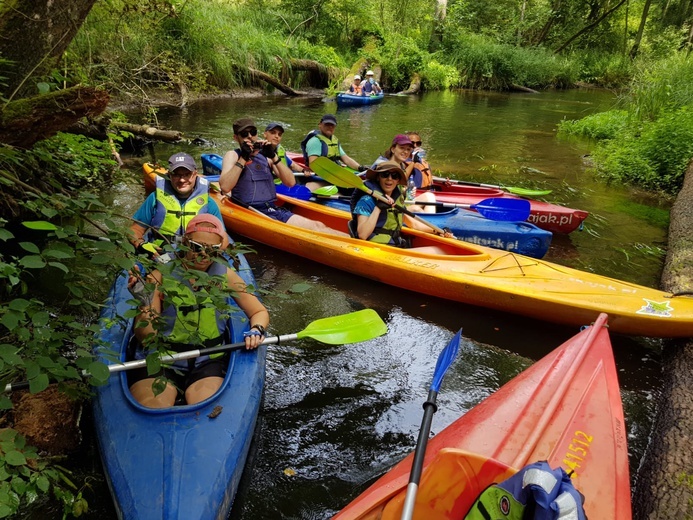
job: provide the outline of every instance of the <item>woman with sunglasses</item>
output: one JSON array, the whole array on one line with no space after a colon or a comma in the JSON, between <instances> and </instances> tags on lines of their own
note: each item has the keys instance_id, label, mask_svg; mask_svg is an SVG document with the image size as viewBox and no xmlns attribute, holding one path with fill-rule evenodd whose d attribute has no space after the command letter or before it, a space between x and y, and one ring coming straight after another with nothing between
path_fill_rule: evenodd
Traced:
<instances>
[{"instance_id":1,"label":"woman with sunglasses","mask_svg":"<svg viewBox=\"0 0 693 520\"><path fill-rule=\"evenodd\" d=\"M227 322L227 314L216 306L207 288L211 282L229 293L248 318L250 329L245 335L245 349L256 349L263 340L269 321L268 311L255 295L250 293L242 279L221 257L229 245L225 228L219 219L209 214L202 214L193 218L186 227L181 249L182 261L165 275L155 269L147 279L155 285L152 293L133 291L133 295L141 301L134 334L139 343L135 358L146 358L148 346L164 337L163 344L167 350L186 351L202 344L208 347L223 343ZM131 372L129 376L130 391L135 399L144 406L151 408L164 408L173 406L178 396L178 388L184 391L185 402L191 405L212 396L222 385L226 369L226 360L223 353L179 362L164 368L159 374L149 375L146 368ZM167 379L164 386L154 391L155 381L163 376Z\"/></svg>"},{"instance_id":2,"label":"woman with sunglasses","mask_svg":"<svg viewBox=\"0 0 693 520\"><path fill-rule=\"evenodd\" d=\"M383 161L367 171L365 184L370 190L383 196L387 199L387 203L379 200L358 189L354 194L351 201L352 215L352 222L350 226L356 238L394 246L408 248L408 242L401 234L401 229L404 222L410 227L420 231L434 233L433 229L403 213L396 206L403 207L405 198L401 185L406 187L406 180L405 173L400 164L394 161ZM421 247L416 250L438 254L444 254L441 248L433 247ZM452 234L446 232L445 237L452 238Z\"/></svg>"},{"instance_id":3,"label":"woman with sunglasses","mask_svg":"<svg viewBox=\"0 0 693 520\"><path fill-rule=\"evenodd\" d=\"M374 166L384 161L393 161L399 164L405 172L407 180L412 176L415 188L421 188L422 184L417 181L416 172L422 173L416 168L423 168L422 165L411 160L414 145L409 137L404 134L398 134L393 139L391 146L375 161ZM408 209L413 212L436 213L436 206L426 205L420 205L413 204L408 206ZM425 191L415 196L413 200L423 202L436 202L435 195L431 192Z\"/></svg>"}]
</instances>

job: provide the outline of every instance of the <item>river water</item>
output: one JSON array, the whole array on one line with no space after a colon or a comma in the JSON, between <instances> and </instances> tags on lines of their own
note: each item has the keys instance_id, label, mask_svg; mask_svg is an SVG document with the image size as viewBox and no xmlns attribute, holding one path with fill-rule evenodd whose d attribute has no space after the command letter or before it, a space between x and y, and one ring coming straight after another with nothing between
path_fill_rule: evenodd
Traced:
<instances>
[{"instance_id":1,"label":"river water","mask_svg":"<svg viewBox=\"0 0 693 520\"><path fill-rule=\"evenodd\" d=\"M437 356L458 329L463 328L464 338L458 358L443 382L432 432L439 431L515 375L577 332L574 328L560 326L395 289L244 240L258 253L248 256L272 317L273 334L297 332L316 319L369 307L375 309L388 324L388 335L359 345L329 346L305 339L290 346L269 347L266 392L250 460L231 517L235 519L326 518L345 505L377 477L413 449ZM347 154L367 165L386 149L396 132L419 130L430 162L439 175L488 183L553 188L550 200L591 212L584 229L567 236L555 236L547 260L650 286L657 286L666 240L666 207L653 197L631 190L607 186L594 180L586 165L589 143L556 137L556 123L610 108L615 98L609 91L577 90L536 94L466 93L431 93L418 97L387 96L381 105L339 111L337 132ZM201 153L223 153L232 147L232 120L250 114L262 129L269 121L279 121L285 126L284 145L295 152L304 134L316 126L322 114L336 112L336 103L317 99L290 99L271 97L258 99L226 99L201 102L185 109L161 109L157 116L161 125L212 141L207 147L159 145L154 149L161 164L173 153L184 149L198 159ZM659 382L659 341L612 335L628 426L631 471L634 475L644 450L654 409L653 396ZM90 438L83 459L95 482L84 493L92 508L85 518L116 518ZM144 197L136 164L133 168L134 183L113 188L113 205L130 215ZM296 290L297 284L307 284L308 290Z\"/></svg>"}]
</instances>

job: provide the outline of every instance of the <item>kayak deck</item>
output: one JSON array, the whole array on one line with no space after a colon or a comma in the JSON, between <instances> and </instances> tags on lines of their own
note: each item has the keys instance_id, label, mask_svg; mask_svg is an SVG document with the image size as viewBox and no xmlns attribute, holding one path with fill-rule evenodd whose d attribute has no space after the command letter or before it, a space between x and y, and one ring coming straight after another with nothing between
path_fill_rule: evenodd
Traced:
<instances>
[{"instance_id":1,"label":"kayak deck","mask_svg":"<svg viewBox=\"0 0 693 520\"><path fill-rule=\"evenodd\" d=\"M630 487L626 433L616 369L606 324L607 317L603 313L591 327L582 331L516 377L429 440L413 517L428 520L462 518L478 495L489 483L502 481L529 463L546 459L552 468L561 467L569 473L576 488L585 495L585 510L588 518L629 520L631 516ZM336 520L400 518L413 457L413 453L396 465L337 515Z\"/></svg>"}]
</instances>

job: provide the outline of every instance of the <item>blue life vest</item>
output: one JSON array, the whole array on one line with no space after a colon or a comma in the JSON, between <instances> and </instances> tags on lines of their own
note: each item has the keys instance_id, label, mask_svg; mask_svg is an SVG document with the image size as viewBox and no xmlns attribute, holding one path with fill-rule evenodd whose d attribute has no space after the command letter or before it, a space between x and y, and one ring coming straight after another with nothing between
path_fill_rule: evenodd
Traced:
<instances>
[{"instance_id":1,"label":"blue life vest","mask_svg":"<svg viewBox=\"0 0 693 520\"><path fill-rule=\"evenodd\" d=\"M404 245L400 239L402 223L402 214L395 208L391 208L386 211L381 211L376 223L373 233L369 236L368 240L378 243L394 245L400 247ZM357 204L361 197L368 194L361 190L355 190L350 201L352 220L357 222L358 215L354 213ZM396 187L390 197L399 205L404 204L404 197L399 187ZM381 187L372 181L365 181L364 185L375 192L383 195Z\"/></svg>"},{"instance_id":2,"label":"blue life vest","mask_svg":"<svg viewBox=\"0 0 693 520\"><path fill-rule=\"evenodd\" d=\"M498 484L493 484L483 491L465 517L465 520L486 520L500 518L511 520L587 520L583 507L584 497L575 489L570 478L562 468L552 469L546 461L541 461L526 466L513 476Z\"/></svg>"},{"instance_id":3,"label":"blue life vest","mask_svg":"<svg viewBox=\"0 0 693 520\"><path fill-rule=\"evenodd\" d=\"M273 203L276 199L276 189L274 183L274 177L268 160L265 156L258 154L245 164L236 184L232 190L232 196L250 205L258 204ZM240 149L236 149L236 152L240 158Z\"/></svg>"},{"instance_id":4,"label":"blue life vest","mask_svg":"<svg viewBox=\"0 0 693 520\"><path fill-rule=\"evenodd\" d=\"M162 235L169 237L176 236L182 236L187 225L197 214L208 213L209 191L209 184L208 180L199 176L197 177L195 187L186 200L182 201L174 190L170 181L164 177L156 176L156 205L154 214L150 225Z\"/></svg>"}]
</instances>

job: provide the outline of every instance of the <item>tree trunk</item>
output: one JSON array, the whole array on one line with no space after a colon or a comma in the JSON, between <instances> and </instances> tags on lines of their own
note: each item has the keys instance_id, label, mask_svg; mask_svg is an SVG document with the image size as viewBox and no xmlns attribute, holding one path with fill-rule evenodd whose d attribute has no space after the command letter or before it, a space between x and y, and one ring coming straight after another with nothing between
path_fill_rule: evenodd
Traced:
<instances>
[{"instance_id":1,"label":"tree trunk","mask_svg":"<svg viewBox=\"0 0 693 520\"><path fill-rule=\"evenodd\" d=\"M439 48L442 42L444 26L447 10L447 0L436 0L435 7L433 24L431 36L429 44L429 49L432 53Z\"/></svg>"},{"instance_id":2,"label":"tree trunk","mask_svg":"<svg viewBox=\"0 0 693 520\"><path fill-rule=\"evenodd\" d=\"M561 0L555 0L552 4L551 8L551 12L549 17L542 28L539 34L534 41L533 45L537 46L543 43L543 41L547 38L550 31L557 18L557 13L560 8Z\"/></svg>"},{"instance_id":3,"label":"tree trunk","mask_svg":"<svg viewBox=\"0 0 693 520\"><path fill-rule=\"evenodd\" d=\"M630 51L630 58L633 59L636 57L641 41L649 11L651 3L651 0L646 0L643 9L641 20L638 31L636 36L635 41Z\"/></svg>"},{"instance_id":4,"label":"tree trunk","mask_svg":"<svg viewBox=\"0 0 693 520\"><path fill-rule=\"evenodd\" d=\"M614 12L626 2L626 0L619 0L619 2L613 7L607 11L592 23L584 27L574 35L568 39L565 43L558 47L553 53L558 54L563 50L573 41L583 34L587 33L595 27Z\"/></svg>"},{"instance_id":5,"label":"tree trunk","mask_svg":"<svg viewBox=\"0 0 693 520\"><path fill-rule=\"evenodd\" d=\"M81 117L98 115L104 111L109 101L108 92L90 87L74 87L69 89L62 90L31 98L27 98L12 102L6 105L0 113L0 142L20 148L29 148L37 141L48 138L76 123Z\"/></svg>"},{"instance_id":6,"label":"tree trunk","mask_svg":"<svg viewBox=\"0 0 693 520\"><path fill-rule=\"evenodd\" d=\"M81 26L96 0L6 0L0 4L0 56L13 63L3 66L0 75L5 77L6 86L0 85L0 94L9 99L35 94L36 90L34 82L30 81L30 77L39 77L52 69Z\"/></svg>"},{"instance_id":7,"label":"tree trunk","mask_svg":"<svg viewBox=\"0 0 693 520\"><path fill-rule=\"evenodd\" d=\"M399 92L398 94L417 94L420 90L421 84L421 80L419 74L414 74L410 82L410 86L407 90Z\"/></svg>"},{"instance_id":8,"label":"tree trunk","mask_svg":"<svg viewBox=\"0 0 693 520\"><path fill-rule=\"evenodd\" d=\"M248 67L248 71L254 76L259 79L268 83L276 88L282 92L290 96L297 96L306 95L306 93L301 91L297 91L293 89L287 85L283 83L278 79L264 72Z\"/></svg>"}]
</instances>

